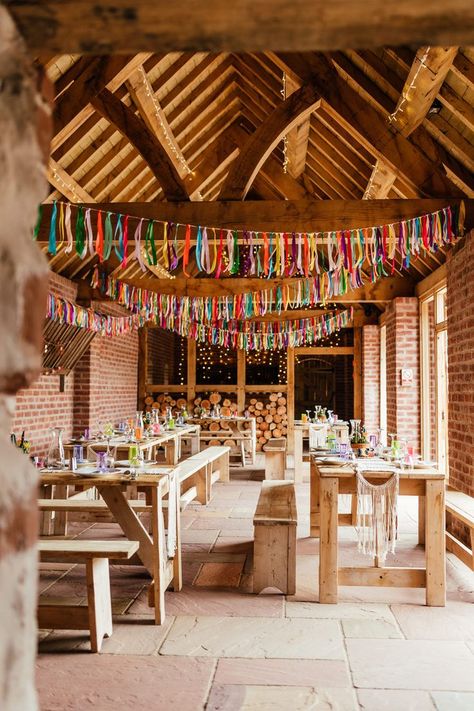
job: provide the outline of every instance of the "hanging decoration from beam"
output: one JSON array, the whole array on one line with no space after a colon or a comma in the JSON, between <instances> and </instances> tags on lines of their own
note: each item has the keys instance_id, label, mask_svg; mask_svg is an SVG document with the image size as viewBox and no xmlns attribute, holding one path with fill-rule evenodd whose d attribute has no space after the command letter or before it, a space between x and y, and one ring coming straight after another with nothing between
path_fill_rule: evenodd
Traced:
<instances>
[{"instance_id":1,"label":"hanging decoration from beam","mask_svg":"<svg viewBox=\"0 0 474 711\"><path fill-rule=\"evenodd\" d=\"M275 350L312 344L349 325L353 318L353 308L337 313L329 313L318 318L296 319L281 322L267 323L218 320L212 324L189 321L181 316L171 320L163 313L156 312L145 316L143 312L133 313L129 316L120 317L102 314L69 301L50 293L48 297L46 317L51 320L85 329L101 336L116 336L131 333L151 321L162 328L199 342L247 350Z\"/></svg>"},{"instance_id":2,"label":"hanging decoration from beam","mask_svg":"<svg viewBox=\"0 0 474 711\"><path fill-rule=\"evenodd\" d=\"M144 219L60 202L53 205L49 227L48 252L54 256L63 245L66 253L74 251L82 258L97 255L100 263L107 261L113 254L124 269L129 259L136 259L144 272L147 265L160 266L173 273L181 261L177 256L179 243L184 240L182 266L185 276L192 258L198 271L218 278L230 275L272 277L315 277L327 274L329 280L339 283L338 293L344 293L348 281L353 289L362 284L362 267L368 265L372 282L401 268L407 269L420 254L434 253L463 235L464 204L449 206L432 213L386 225L328 232L297 232L281 231L268 233L252 230L236 230ZM41 206L34 234L36 239L41 228L42 211Z\"/></svg>"},{"instance_id":3,"label":"hanging decoration from beam","mask_svg":"<svg viewBox=\"0 0 474 711\"><path fill-rule=\"evenodd\" d=\"M92 309L88 309L53 294L49 292L47 304L46 317L53 321L82 328L102 336L116 336L126 334L136 330L140 327L145 325L146 320L140 313L135 313L128 316L120 317L102 314L97 312Z\"/></svg>"}]
</instances>

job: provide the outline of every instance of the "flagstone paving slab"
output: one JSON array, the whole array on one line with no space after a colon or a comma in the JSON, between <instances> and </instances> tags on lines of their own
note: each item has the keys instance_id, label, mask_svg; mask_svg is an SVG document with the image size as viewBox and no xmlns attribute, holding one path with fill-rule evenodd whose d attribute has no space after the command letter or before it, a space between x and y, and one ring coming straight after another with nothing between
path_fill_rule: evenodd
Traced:
<instances>
[{"instance_id":1,"label":"flagstone paving slab","mask_svg":"<svg viewBox=\"0 0 474 711\"><path fill-rule=\"evenodd\" d=\"M352 688L352 682L345 662L332 660L305 660L283 659L219 659L213 683L219 685L261 685L290 686L322 686L331 688L348 687Z\"/></svg>"},{"instance_id":2,"label":"flagstone paving slab","mask_svg":"<svg viewBox=\"0 0 474 711\"><path fill-rule=\"evenodd\" d=\"M331 620L315 620L214 617L187 617L183 616L176 619L160 651L161 654L223 657L317 659L344 659L344 650L341 633L338 622Z\"/></svg>"},{"instance_id":3,"label":"flagstone paving slab","mask_svg":"<svg viewBox=\"0 0 474 711\"><path fill-rule=\"evenodd\" d=\"M305 602L292 602L290 597L286 603L286 617L303 617L324 619L357 620L384 620L394 625L395 619L388 605L383 604L347 603L340 603L336 605Z\"/></svg>"},{"instance_id":4,"label":"flagstone paving slab","mask_svg":"<svg viewBox=\"0 0 474 711\"><path fill-rule=\"evenodd\" d=\"M165 601L167 614L177 616L181 615L224 617L250 617L283 618L283 596L270 595L258 596L250 594L228 590L205 590L194 587L185 587L178 593L166 592Z\"/></svg>"},{"instance_id":5,"label":"flagstone paving slab","mask_svg":"<svg viewBox=\"0 0 474 711\"><path fill-rule=\"evenodd\" d=\"M389 690L385 689L381 690L359 689L357 693L360 707L360 711L436 711L436 708L430 696L429 692L425 691Z\"/></svg>"},{"instance_id":6,"label":"flagstone paving slab","mask_svg":"<svg viewBox=\"0 0 474 711\"><path fill-rule=\"evenodd\" d=\"M220 562L206 562L201 566L200 570L193 583L195 586L208 587L226 587L237 588L239 584L243 568L243 562L234 562L230 563Z\"/></svg>"},{"instance_id":7,"label":"flagstone paving slab","mask_svg":"<svg viewBox=\"0 0 474 711\"><path fill-rule=\"evenodd\" d=\"M474 691L474 668L472 655L464 643L455 641L424 641L387 639L389 640L374 639L368 640L346 639L346 647L355 687L366 688L376 688Z\"/></svg>"},{"instance_id":8,"label":"flagstone paving slab","mask_svg":"<svg viewBox=\"0 0 474 711\"><path fill-rule=\"evenodd\" d=\"M474 612L472 604L463 602L449 601L445 608L426 607L411 605L393 605L392 610L406 638L411 639L467 640L474 640Z\"/></svg>"},{"instance_id":9,"label":"flagstone paving slab","mask_svg":"<svg viewBox=\"0 0 474 711\"><path fill-rule=\"evenodd\" d=\"M265 685L257 686L228 685L224 686L213 686L205 711L276 711L306 711L310 710L317 711L358 711L358 706L353 691L349 689L314 688L310 686L269 686Z\"/></svg>"},{"instance_id":10,"label":"flagstone paving slab","mask_svg":"<svg viewBox=\"0 0 474 711\"><path fill-rule=\"evenodd\" d=\"M194 543L203 544L207 544L205 543L213 544L216 540L220 531L215 529L209 530L196 530L193 528L191 529L186 529L181 533L181 537L182 543L187 544L196 544Z\"/></svg>"},{"instance_id":11,"label":"flagstone paving slab","mask_svg":"<svg viewBox=\"0 0 474 711\"><path fill-rule=\"evenodd\" d=\"M122 615L119 621L115 618L114 623L112 637L104 639L101 654L134 655L147 655L156 654L168 633L174 618L167 615L166 619L163 625L159 626L154 624L152 618L148 621L141 617L137 617Z\"/></svg>"},{"instance_id":12,"label":"flagstone paving slab","mask_svg":"<svg viewBox=\"0 0 474 711\"><path fill-rule=\"evenodd\" d=\"M436 691L438 692L432 692L432 697L435 703L437 711L472 711L474 708L474 693L462 692Z\"/></svg>"},{"instance_id":13,"label":"flagstone paving slab","mask_svg":"<svg viewBox=\"0 0 474 711\"><path fill-rule=\"evenodd\" d=\"M404 638L397 625L387 620L373 619L342 619L343 634L347 638L373 639L380 638Z\"/></svg>"},{"instance_id":14,"label":"flagstone paving slab","mask_svg":"<svg viewBox=\"0 0 474 711\"><path fill-rule=\"evenodd\" d=\"M44 655L37 661L37 681L42 710L47 711L83 711L90 708L99 711L114 711L133 709L176 709L180 711L196 711L203 708L215 666L215 660L199 658L181 658L150 656L122 656L110 654L95 655L74 653L65 655Z\"/></svg>"}]
</instances>

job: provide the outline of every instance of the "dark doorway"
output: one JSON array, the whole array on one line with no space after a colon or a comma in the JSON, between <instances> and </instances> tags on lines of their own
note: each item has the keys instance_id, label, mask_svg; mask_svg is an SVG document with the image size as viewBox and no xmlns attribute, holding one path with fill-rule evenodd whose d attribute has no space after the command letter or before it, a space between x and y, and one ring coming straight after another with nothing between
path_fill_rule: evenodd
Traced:
<instances>
[{"instance_id":1,"label":"dark doorway","mask_svg":"<svg viewBox=\"0 0 474 711\"><path fill-rule=\"evenodd\" d=\"M326 356L304 355L298 355L295 361L295 418L299 419L302 413L309 409L313 413L315 405L320 405L334 411L342 419L347 420L353 418L353 355L330 355Z\"/></svg>"}]
</instances>

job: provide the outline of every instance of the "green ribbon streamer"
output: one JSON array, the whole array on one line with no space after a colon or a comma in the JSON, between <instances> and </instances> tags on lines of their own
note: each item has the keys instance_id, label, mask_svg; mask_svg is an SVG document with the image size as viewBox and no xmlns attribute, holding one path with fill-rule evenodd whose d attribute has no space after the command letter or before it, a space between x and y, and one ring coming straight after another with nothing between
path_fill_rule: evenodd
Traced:
<instances>
[{"instance_id":1,"label":"green ribbon streamer","mask_svg":"<svg viewBox=\"0 0 474 711\"><path fill-rule=\"evenodd\" d=\"M76 221L75 232L75 240L76 252L81 256L83 255L85 242L85 232L84 215L84 211L82 207L79 207Z\"/></svg>"},{"instance_id":2,"label":"green ribbon streamer","mask_svg":"<svg viewBox=\"0 0 474 711\"><path fill-rule=\"evenodd\" d=\"M233 234L234 238L234 258L233 265L231 273L233 275L237 274L240 268L240 254L238 240L238 234L235 230Z\"/></svg>"},{"instance_id":3,"label":"green ribbon streamer","mask_svg":"<svg viewBox=\"0 0 474 711\"><path fill-rule=\"evenodd\" d=\"M108 212L106 216L104 227L104 240L103 259L106 260L109 258L111 253L113 240L113 231L111 219L113 213Z\"/></svg>"},{"instance_id":4,"label":"green ribbon streamer","mask_svg":"<svg viewBox=\"0 0 474 711\"><path fill-rule=\"evenodd\" d=\"M38 208L37 219L34 229L34 240L36 241L38 238L40 228L42 220L43 210L43 205L39 204Z\"/></svg>"},{"instance_id":5,"label":"green ribbon streamer","mask_svg":"<svg viewBox=\"0 0 474 711\"><path fill-rule=\"evenodd\" d=\"M51 218L49 235L48 252L53 255L55 255L57 250L56 249L56 232L57 210L56 200L53 205L52 213Z\"/></svg>"},{"instance_id":6,"label":"green ribbon streamer","mask_svg":"<svg viewBox=\"0 0 474 711\"><path fill-rule=\"evenodd\" d=\"M153 226L155 221L150 220L148 224L146 233L145 237L146 253L148 264L153 264L151 265L156 266L157 262L157 257ZM151 251L151 257L150 254L150 249Z\"/></svg>"}]
</instances>

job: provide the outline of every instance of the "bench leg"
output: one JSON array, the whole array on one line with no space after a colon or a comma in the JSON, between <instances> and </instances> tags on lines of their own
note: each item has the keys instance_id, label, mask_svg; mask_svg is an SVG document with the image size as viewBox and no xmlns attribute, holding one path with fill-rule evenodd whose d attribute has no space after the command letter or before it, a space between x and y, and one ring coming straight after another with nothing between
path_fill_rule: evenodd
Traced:
<instances>
[{"instance_id":1,"label":"bench leg","mask_svg":"<svg viewBox=\"0 0 474 711\"><path fill-rule=\"evenodd\" d=\"M219 458L218 463L219 471L220 475L219 478L220 482L228 483L230 480L230 453L231 452L227 451Z\"/></svg>"},{"instance_id":2,"label":"bench leg","mask_svg":"<svg viewBox=\"0 0 474 711\"><path fill-rule=\"evenodd\" d=\"M320 479L317 473L316 466L311 458L310 467L310 537L320 538L320 504L319 500L320 492Z\"/></svg>"},{"instance_id":3,"label":"bench leg","mask_svg":"<svg viewBox=\"0 0 474 711\"><path fill-rule=\"evenodd\" d=\"M268 587L273 587L288 595L295 595L296 561L296 525L256 525L254 537L253 593L257 594Z\"/></svg>"},{"instance_id":4,"label":"bench leg","mask_svg":"<svg viewBox=\"0 0 474 711\"><path fill-rule=\"evenodd\" d=\"M109 562L107 558L98 558L87 561L86 566L88 607L91 647L93 652L100 652L104 635L110 637L112 633L112 616L110 587L109 566Z\"/></svg>"}]
</instances>

